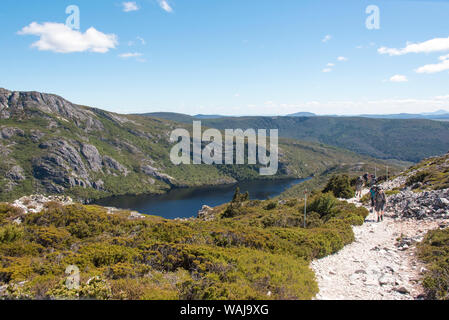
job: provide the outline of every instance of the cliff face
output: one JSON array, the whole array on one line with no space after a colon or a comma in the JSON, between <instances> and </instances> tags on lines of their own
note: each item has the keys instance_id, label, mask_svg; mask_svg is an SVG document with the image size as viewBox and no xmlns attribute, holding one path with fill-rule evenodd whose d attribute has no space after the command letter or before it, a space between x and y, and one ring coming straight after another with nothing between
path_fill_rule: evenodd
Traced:
<instances>
[{"instance_id":1,"label":"cliff face","mask_svg":"<svg viewBox=\"0 0 449 320\"><path fill-rule=\"evenodd\" d=\"M0 187L0 198L10 198L8 194L22 195L27 192L63 193L69 190L78 189L81 197L97 196L121 193L158 192L169 187L168 182L175 185L176 179L163 172L164 164L152 158L164 158L164 151L169 147L168 138L170 124L157 120L144 121L140 123L126 117L100 110L76 105L56 95L33 92L15 92L0 88ZM149 164L153 165L151 171L145 169Z\"/></svg>"}]
</instances>

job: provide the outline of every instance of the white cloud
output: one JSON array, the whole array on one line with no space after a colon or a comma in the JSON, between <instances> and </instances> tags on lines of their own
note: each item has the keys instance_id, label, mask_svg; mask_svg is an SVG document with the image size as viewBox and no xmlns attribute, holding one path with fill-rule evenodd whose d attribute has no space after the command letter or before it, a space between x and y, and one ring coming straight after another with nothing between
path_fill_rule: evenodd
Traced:
<instances>
[{"instance_id":1,"label":"white cloud","mask_svg":"<svg viewBox=\"0 0 449 320\"><path fill-rule=\"evenodd\" d=\"M336 59L339 61L348 61L348 58L341 56Z\"/></svg>"},{"instance_id":2,"label":"white cloud","mask_svg":"<svg viewBox=\"0 0 449 320\"><path fill-rule=\"evenodd\" d=\"M332 67L336 65L333 63L328 63L327 65L328 67Z\"/></svg>"},{"instance_id":3,"label":"white cloud","mask_svg":"<svg viewBox=\"0 0 449 320\"><path fill-rule=\"evenodd\" d=\"M118 43L117 36L114 34L105 34L92 27L90 28L84 33L72 29L61 23L54 23L48 22L41 24L34 22L17 32L20 35L34 35L40 37L40 39L32 44L32 47L36 47L39 51L51 51L61 53L86 52L105 53L112 49L114 49Z\"/></svg>"},{"instance_id":4,"label":"white cloud","mask_svg":"<svg viewBox=\"0 0 449 320\"><path fill-rule=\"evenodd\" d=\"M140 53L137 53L139 52L131 53L132 52L128 53L119 54L119 57L125 59L141 57L144 54Z\"/></svg>"},{"instance_id":5,"label":"white cloud","mask_svg":"<svg viewBox=\"0 0 449 320\"><path fill-rule=\"evenodd\" d=\"M442 60L442 62L435 64L428 64L421 67L415 70L418 73L424 73L431 74L441 72L447 70L449 70L449 59L445 59L447 60Z\"/></svg>"},{"instance_id":6,"label":"white cloud","mask_svg":"<svg viewBox=\"0 0 449 320\"><path fill-rule=\"evenodd\" d=\"M333 70L330 68L324 68L322 71L322 72L327 73L331 72Z\"/></svg>"},{"instance_id":7,"label":"white cloud","mask_svg":"<svg viewBox=\"0 0 449 320\"><path fill-rule=\"evenodd\" d=\"M404 55L410 53L427 53L447 51L449 50L449 37L447 38L436 38L426 41L418 43L408 43L405 47L401 49L382 47L377 50L381 54L387 54L391 56L395 56Z\"/></svg>"},{"instance_id":8,"label":"white cloud","mask_svg":"<svg viewBox=\"0 0 449 320\"><path fill-rule=\"evenodd\" d=\"M326 35L322 40L323 43L325 43L332 39L332 36L330 35Z\"/></svg>"},{"instance_id":9,"label":"white cloud","mask_svg":"<svg viewBox=\"0 0 449 320\"><path fill-rule=\"evenodd\" d=\"M122 3L123 9L123 11L126 12L138 11L140 9L137 4L136 2L124 2Z\"/></svg>"},{"instance_id":10,"label":"white cloud","mask_svg":"<svg viewBox=\"0 0 449 320\"><path fill-rule=\"evenodd\" d=\"M173 12L173 9L172 8L167 1L168 0L159 0L159 4L162 9L167 12Z\"/></svg>"},{"instance_id":11,"label":"white cloud","mask_svg":"<svg viewBox=\"0 0 449 320\"><path fill-rule=\"evenodd\" d=\"M406 76L397 74L397 75L392 76L389 80L391 82L408 82L408 80Z\"/></svg>"}]
</instances>

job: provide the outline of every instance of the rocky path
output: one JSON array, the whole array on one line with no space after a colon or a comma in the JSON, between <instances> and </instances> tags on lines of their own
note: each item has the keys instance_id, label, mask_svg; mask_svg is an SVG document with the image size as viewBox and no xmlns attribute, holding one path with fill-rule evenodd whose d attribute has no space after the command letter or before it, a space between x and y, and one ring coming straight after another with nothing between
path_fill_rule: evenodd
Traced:
<instances>
[{"instance_id":1,"label":"rocky path","mask_svg":"<svg viewBox=\"0 0 449 320\"><path fill-rule=\"evenodd\" d=\"M315 299L332 300L407 300L419 298L422 292L419 282L424 266L416 259L415 243L422 240L427 231L438 228L442 222L438 220L415 220L394 218L392 214L386 214L383 222L376 223L375 214L371 213L367 218L365 223L361 226L354 227L355 241L335 254L312 262L311 266L316 275L320 291ZM359 204L354 198L350 202Z\"/></svg>"}]
</instances>

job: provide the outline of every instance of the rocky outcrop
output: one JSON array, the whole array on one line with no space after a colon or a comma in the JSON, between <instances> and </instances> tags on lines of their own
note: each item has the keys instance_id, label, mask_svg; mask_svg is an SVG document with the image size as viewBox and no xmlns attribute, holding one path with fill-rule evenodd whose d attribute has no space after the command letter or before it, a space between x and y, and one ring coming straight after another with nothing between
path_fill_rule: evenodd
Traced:
<instances>
[{"instance_id":1,"label":"rocky outcrop","mask_svg":"<svg viewBox=\"0 0 449 320\"><path fill-rule=\"evenodd\" d=\"M79 176L87 178L88 174L85 164L82 160L80 155L74 147L65 140L59 139L61 140L54 140L46 142L40 145L40 148L48 150L50 155L55 156L57 164L61 164L61 160L67 163L69 167L66 169L70 169Z\"/></svg>"},{"instance_id":2,"label":"rocky outcrop","mask_svg":"<svg viewBox=\"0 0 449 320\"><path fill-rule=\"evenodd\" d=\"M6 139L10 139L15 136L19 136L23 137L25 135L24 131L18 128L4 127L2 127L1 130L0 134L0 138Z\"/></svg>"},{"instance_id":3,"label":"rocky outcrop","mask_svg":"<svg viewBox=\"0 0 449 320\"><path fill-rule=\"evenodd\" d=\"M197 218L204 221L211 221L215 219L215 212L214 208L211 207L206 205L203 205L201 210L198 213Z\"/></svg>"},{"instance_id":4,"label":"rocky outcrop","mask_svg":"<svg viewBox=\"0 0 449 320\"><path fill-rule=\"evenodd\" d=\"M91 169L96 172L98 172L102 170L102 158L99 152L95 146L88 144L82 144L81 148L81 152L82 154L86 159L90 168Z\"/></svg>"},{"instance_id":5,"label":"rocky outcrop","mask_svg":"<svg viewBox=\"0 0 449 320\"><path fill-rule=\"evenodd\" d=\"M8 119L14 116L20 117L27 116L32 116L36 109L47 114L59 115L59 116L67 121L72 121L78 126L83 126L87 131L104 129L103 125L95 116L93 112L71 103L68 101L56 95L36 92L14 92L0 88L0 119Z\"/></svg>"},{"instance_id":6,"label":"rocky outcrop","mask_svg":"<svg viewBox=\"0 0 449 320\"><path fill-rule=\"evenodd\" d=\"M21 198L17 200L12 203L13 206L22 209L24 214L33 213L37 213L43 210L49 202L56 202L62 205L69 205L74 203L70 197L62 196L52 196L34 195L26 196Z\"/></svg>"},{"instance_id":7,"label":"rocky outcrop","mask_svg":"<svg viewBox=\"0 0 449 320\"><path fill-rule=\"evenodd\" d=\"M147 164L145 164L141 166L142 173L143 171L145 174L155 178L164 182L170 185L174 185L176 179L166 174L160 172L159 169L153 167Z\"/></svg>"},{"instance_id":8,"label":"rocky outcrop","mask_svg":"<svg viewBox=\"0 0 449 320\"><path fill-rule=\"evenodd\" d=\"M65 140L51 140L40 145L40 148L47 150L46 155L32 159L33 174L35 178L42 180L47 189L52 192L62 192L61 187L71 188L69 187L79 186L83 187L92 186L92 184L89 180L89 175L85 165L76 149ZM60 186L55 186L55 184Z\"/></svg>"},{"instance_id":9,"label":"rocky outcrop","mask_svg":"<svg viewBox=\"0 0 449 320\"><path fill-rule=\"evenodd\" d=\"M109 156L104 156L103 159L103 165L111 169L116 170L120 172L124 175L127 176L129 172L128 169L121 164L116 160Z\"/></svg>"},{"instance_id":10,"label":"rocky outcrop","mask_svg":"<svg viewBox=\"0 0 449 320\"><path fill-rule=\"evenodd\" d=\"M395 195L389 196L387 204L387 211L394 212L395 217L423 219L449 218L449 189L442 189L444 190L423 191L425 192L416 193L410 190L404 190Z\"/></svg>"}]
</instances>

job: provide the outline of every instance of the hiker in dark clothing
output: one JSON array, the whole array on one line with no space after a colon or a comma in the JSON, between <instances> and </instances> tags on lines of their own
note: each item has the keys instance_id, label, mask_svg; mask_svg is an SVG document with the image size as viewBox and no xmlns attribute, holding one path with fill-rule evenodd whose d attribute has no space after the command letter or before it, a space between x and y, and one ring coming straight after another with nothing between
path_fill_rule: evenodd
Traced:
<instances>
[{"instance_id":1,"label":"hiker in dark clothing","mask_svg":"<svg viewBox=\"0 0 449 320\"><path fill-rule=\"evenodd\" d=\"M356 183L356 198L361 198L362 194L363 184L364 186L363 176L362 178L361 176L357 178Z\"/></svg>"},{"instance_id":2,"label":"hiker in dark clothing","mask_svg":"<svg viewBox=\"0 0 449 320\"><path fill-rule=\"evenodd\" d=\"M376 192L375 195L375 209L377 216L377 221L383 221L384 210L386 203L386 196L383 190L379 187Z\"/></svg>"},{"instance_id":3,"label":"hiker in dark clothing","mask_svg":"<svg viewBox=\"0 0 449 320\"><path fill-rule=\"evenodd\" d=\"M370 175L370 186L372 187L376 185L377 181L376 177L374 175Z\"/></svg>"},{"instance_id":4,"label":"hiker in dark clothing","mask_svg":"<svg viewBox=\"0 0 449 320\"><path fill-rule=\"evenodd\" d=\"M375 186L372 186L370 189L370 197L372 210L374 210L375 204L376 189Z\"/></svg>"},{"instance_id":5,"label":"hiker in dark clothing","mask_svg":"<svg viewBox=\"0 0 449 320\"><path fill-rule=\"evenodd\" d=\"M365 173L363 176L363 178L365 185L369 185L368 184L370 176L369 173Z\"/></svg>"}]
</instances>

